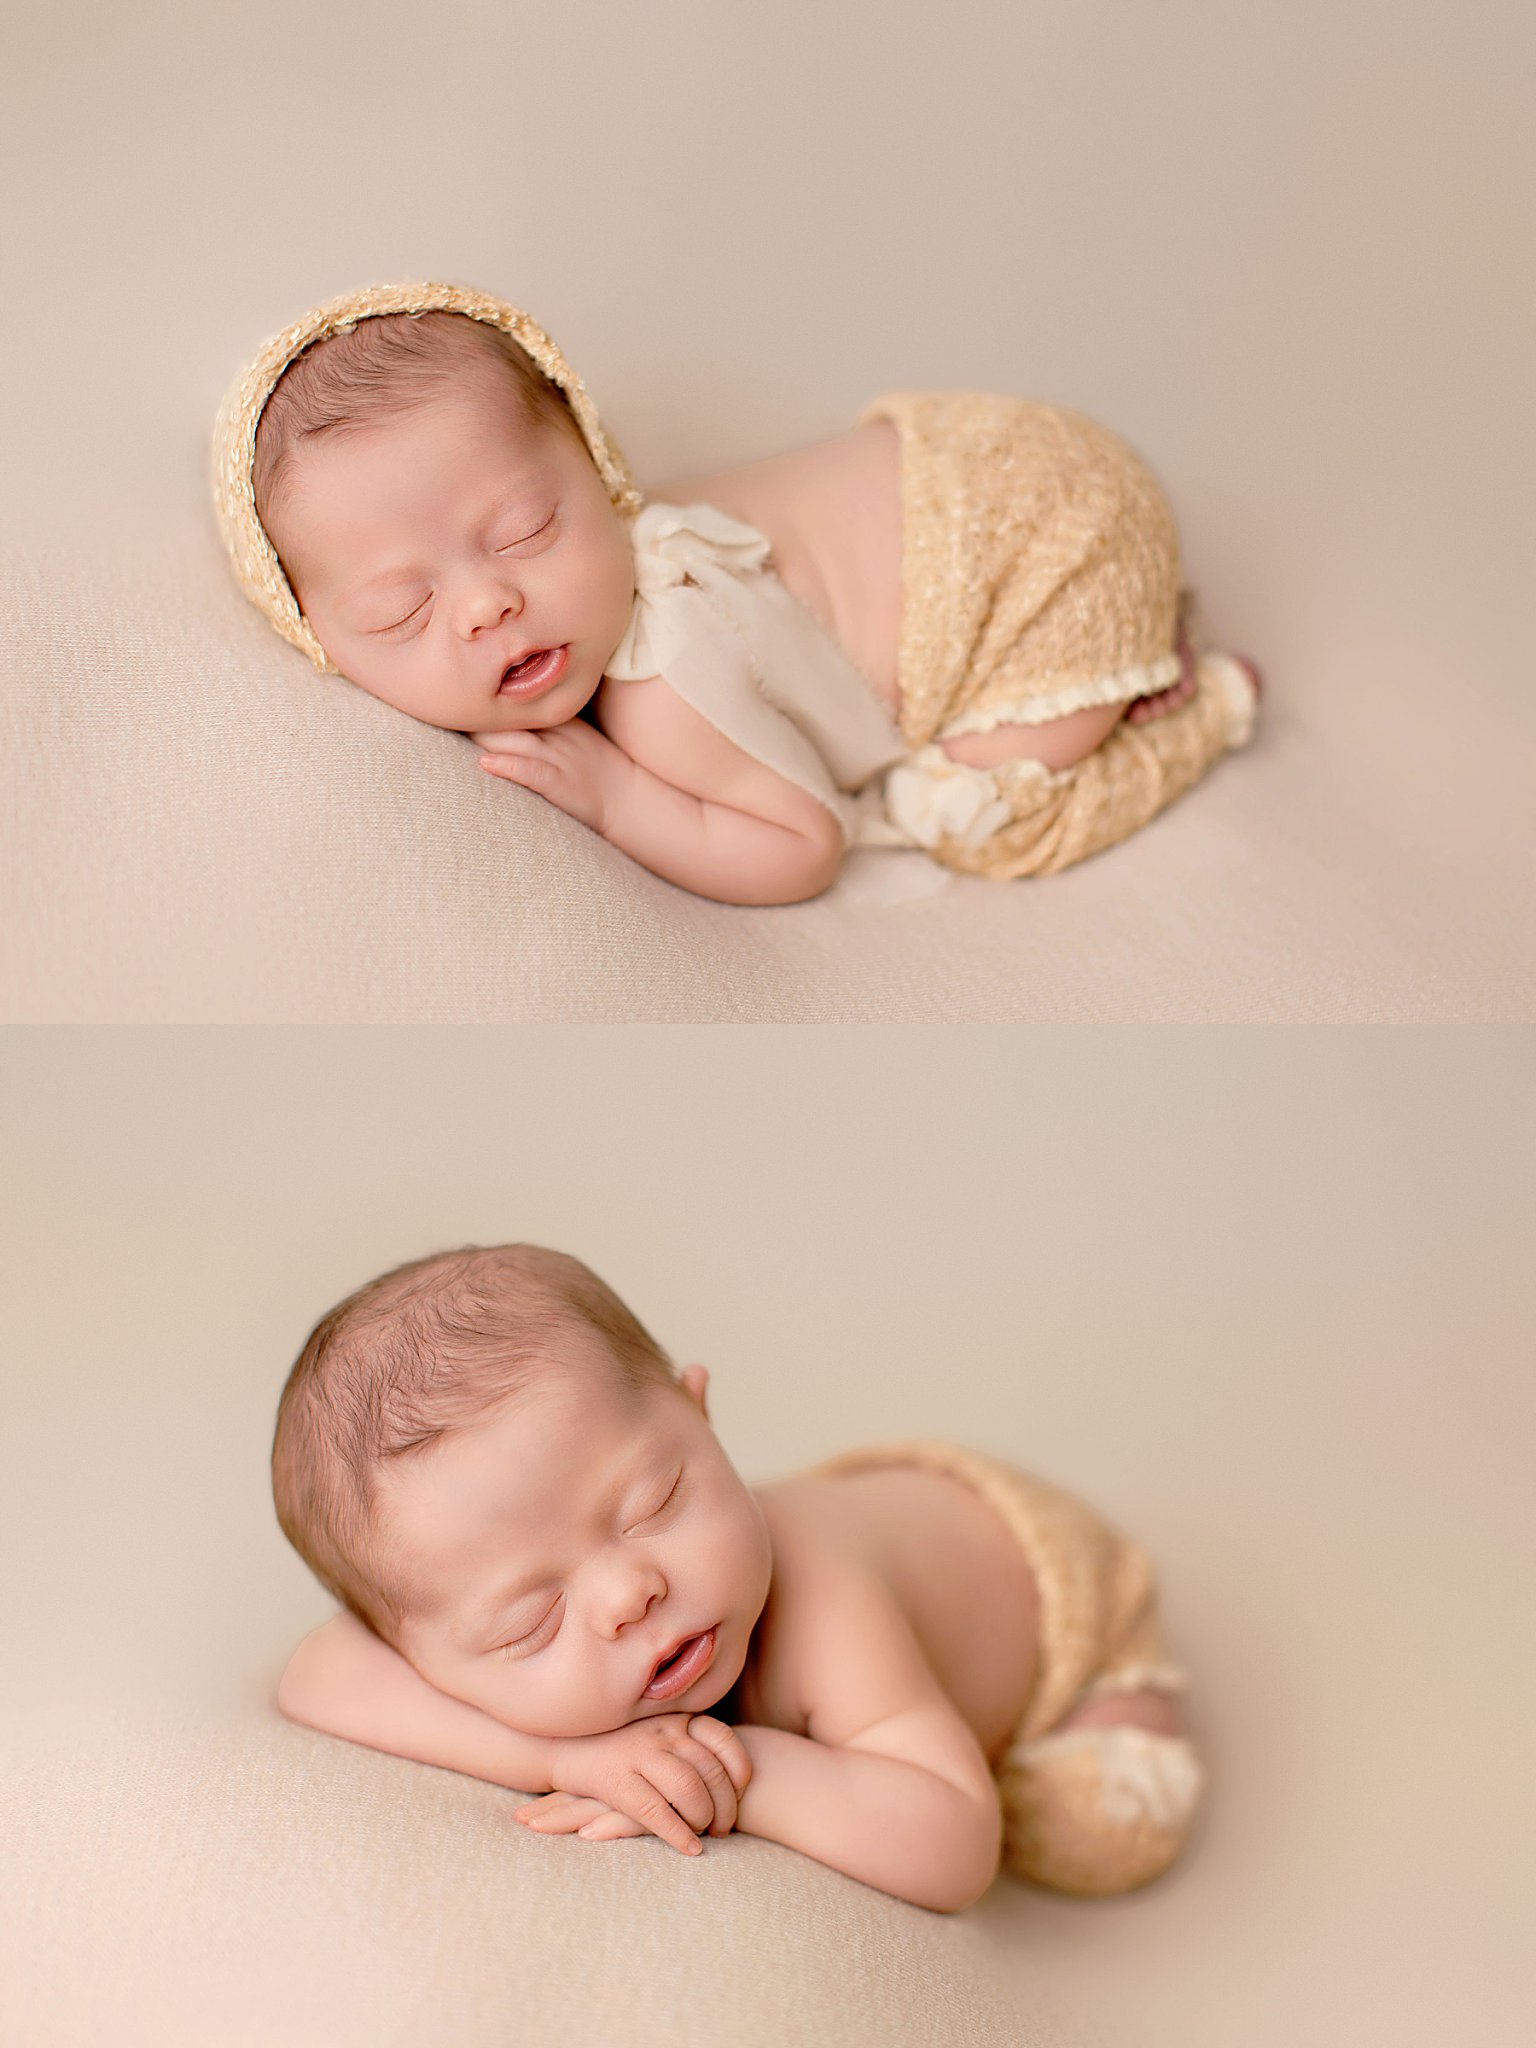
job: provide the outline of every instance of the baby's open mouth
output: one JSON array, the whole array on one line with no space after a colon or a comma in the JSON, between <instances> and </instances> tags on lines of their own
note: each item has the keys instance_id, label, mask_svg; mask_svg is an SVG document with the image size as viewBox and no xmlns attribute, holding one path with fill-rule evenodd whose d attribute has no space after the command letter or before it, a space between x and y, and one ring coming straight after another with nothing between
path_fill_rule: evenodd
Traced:
<instances>
[{"instance_id":1,"label":"baby's open mouth","mask_svg":"<svg viewBox=\"0 0 1536 2048\"><path fill-rule=\"evenodd\" d=\"M656 1666L642 1697L659 1698L673 1698L687 1690L708 1668L714 1657L718 1630L713 1626L706 1632L688 1638Z\"/></svg>"},{"instance_id":2,"label":"baby's open mouth","mask_svg":"<svg viewBox=\"0 0 1536 2048\"><path fill-rule=\"evenodd\" d=\"M562 647L538 650L505 668L497 694L519 696L532 695L550 686L564 672L569 649Z\"/></svg>"}]
</instances>

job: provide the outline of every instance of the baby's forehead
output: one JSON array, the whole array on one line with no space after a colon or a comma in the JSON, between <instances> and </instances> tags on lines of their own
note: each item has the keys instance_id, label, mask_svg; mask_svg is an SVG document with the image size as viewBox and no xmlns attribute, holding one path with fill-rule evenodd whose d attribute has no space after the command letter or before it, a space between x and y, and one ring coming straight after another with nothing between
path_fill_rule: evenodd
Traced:
<instances>
[{"instance_id":1,"label":"baby's forehead","mask_svg":"<svg viewBox=\"0 0 1536 2048\"><path fill-rule=\"evenodd\" d=\"M408 1481L410 1490L459 1494L471 1505L478 1498L536 1502L540 1513L557 1513L593 1489L618 1485L657 1456L672 1410L656 1400L657 1389L634 1386L609 1360L580 1349L570 1358L550 1362L473 1412L448 1418L434 1441L383 1470L384 1476Z\"/></svg>"},{"instance_id":2,"label":"baby's forehead","mask_svg":"<svg viewBox=\"0 0 1536 2048\"><path fill-rule=\"evenodd\" d=\"M374 1538L388 1547L398 1572L415 1583L414 1607L424 1616L452 1599L461 1574L498 1559L554 1555L574 1532L591 1532L655 1505L650 1498L682 1451L677 1412L621 1381L616 1391L562 1384L521 1392L426 1448L380 1469L373 1493Z\"/></svg>"},{"instance_id":3,"label":"baby's forehead","mask_svg":"<svg viewBox=\"0 0 1536 2048\"><path fill-rule=\"evenodd\" d=\"M274 535L289 568L317 594L357 596L372 569L398 570L397 555L411 552L419 535L456 522L474 529L494 518L525 518L543 509L557 474L551 441L541 426L492 413L468 398L462 404L441 396L433 407L382 420L297 450L281 494L268 509ZM408 454L398 444L404 434L410 435Z\"/></svg>"}]
</instances>

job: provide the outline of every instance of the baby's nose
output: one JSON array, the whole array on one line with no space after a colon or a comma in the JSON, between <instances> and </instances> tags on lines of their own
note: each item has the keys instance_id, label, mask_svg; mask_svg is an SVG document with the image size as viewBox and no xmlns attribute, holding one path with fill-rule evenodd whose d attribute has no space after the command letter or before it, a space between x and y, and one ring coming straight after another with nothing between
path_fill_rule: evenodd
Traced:
<instances>
[{"instance_id":1,"label":"baby's nose","mask_svg":"<svg viewBox=\"0 0 1536 2048\"><path fill-rule=\"evenodd\" d=\"M636 1574L611 1588L606 1603L606 1620L609 1634L616 1637L626 1628L645 1620L653 1606L665 1593L665 1583L659 1572L652 1570L641 1574Z\"/></svg>"},{"instance_id":2,"label":"baby's nose","mask_svg":"<svg viewBox=\"0 0 1536 2048\"><path fill-rule=\"evenodd\" d=\"M507 616L518 617L524 608L524 601L520 591L514 586L489 579L469 593L461 607L461 624L466 633L496 626Z\"/></svg>"}]
</instances>

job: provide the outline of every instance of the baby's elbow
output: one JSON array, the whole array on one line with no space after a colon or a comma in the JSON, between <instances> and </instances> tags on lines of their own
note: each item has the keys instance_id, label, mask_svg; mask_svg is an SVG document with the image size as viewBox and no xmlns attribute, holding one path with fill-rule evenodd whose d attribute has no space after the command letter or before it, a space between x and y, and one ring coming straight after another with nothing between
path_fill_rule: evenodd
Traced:
<instances>
[{"instance_id":1,"label":"baby's elbow","mask_svg":"<svg viewBox=\"0 0 1536 2048\"><path fill-rule=\"evenodd\" d=\"M977 1903L995 1881L1001 1864L1002 1828L1000 1807L996 1798L967 1804L963 1817L957 1819L942 1859L935 1859L930 1873L931 1893L921 1901L932 1910L949 1913L963 1911Z\"/></svg>"},{"instance_id":2,"label":"baby's elbow","mask_svg":"<svg viewBox=\"0 0 1536 2048\"><path fill-rule=\"evenodd\" d=\"M995 1843L972 1861L968 1870L959 1876L952 1893L937 1910L948 1912L963 1911L976 1904L988 1891L996 1879L1000 1868L1000 1848Z\"/></svg>"},{"instance_id":3,"label":"baby's elbow","mask_svg":"<svg viewBox=\"0 0 1536 2048\"><path fill-rule=\"evenodd\" d=\"M997 1877L1000 1866L1000 1845L995 1838L966 1845L964 1851L955 1857L936 1882L933 1894L923 1901L932 1910L944 1913L961 1912L976 1904L987 1892Z\"/></svg>"},{"instance_id":4,"label":"baby's elbow","mask_svg":"<svg viewBox=\"0 0 1536 2048\"><path fill-rule=\"evenodd\" d=\"M837 878L844 858L845 842L840 825L829 813L823 812L821 819L796 832L793 845L785 853L778 866L775 892L762 900L786 904L810 900L827 890Z\"/></svg>"},{"instance_id":5,"label":"baby's elbow","mask_svg":"<svg viewBox=\"0 0 1536 2048\"><path fill-rule=\"evenodd\" d=\"M302 1677L295 1669L297 1659L291 1659L280 1678L276 1689L275 1702L280 1713L288 1720L303 1725L313 1725L313 1712Z\"/></svg>"},{"instance_id":6,"label":"baby's elbow","mask_svg":"<svg viewBox=\"0 0 1536 2048\"><path fill-rule=\"evenodd\" d=\"M315 1640L325 1630L314 1630L303 1639L283 1669L283 1677L276 1682L276 1708L285 1720L297 1720L302 1729L327 1729L324 1653Z\"/></svg>"}]
</instances>

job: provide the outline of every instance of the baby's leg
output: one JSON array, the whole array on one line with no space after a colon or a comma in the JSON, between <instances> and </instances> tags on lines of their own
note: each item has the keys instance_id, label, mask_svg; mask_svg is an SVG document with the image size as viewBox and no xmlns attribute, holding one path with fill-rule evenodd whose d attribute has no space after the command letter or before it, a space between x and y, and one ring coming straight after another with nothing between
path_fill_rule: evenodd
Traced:
<instances>
[{"instance_id":1,"label":"baby's leg","mask_svg":"<svg viewBox=\"0 0 1536 2048\"><path fill-rule=\"evenodd\" d=\"M1080 1729L1134 1726L1162 1736L1181 1737L1185 1734L1185 1719L1178 1693L1148 1684L1133 1689L1088 1690L1051 1732L1057 1734Z\"/></svg>"},{"instance_id":2,"label":"baby's leg","mask_svg":"<svg viewBox=\"0 0 1536 2048\"><path fill-rule=\"evenodd\" d=\"M1198 657L1189 639L1187 624L1181 621L1176 649L1181 659L1180 677L1166 689L1133 700L1125 709L1126 722L1133 725L1143 723L1177 710L1193 695L1197 685ZM1262 692L1262 679L1256 666L1244 657L1232 655L1231 659L1245 672L1251 684L1256 702Z\"/></svg>"},{"instance_id":3,"label":"baby's leg","mask_svg":"<svg viewBox=\"0 0 1536 2048\"><path fill-rule=\"evenodd\" d=\"M937 742L950 758L975 767L989 768L1009 759L1032 759L1057 772L1075 764L1100 745L1123 717L1128 725L1144 724L1178 710L1193 697L1198 685L1198 656L1182 623L1175 648L1182 665L1178 678L1166 688L1123 703L1087 709L1033 726L1004 724L984 733L969 734ZM1230 657L1247 676L1257 700L1263 686L1257 666L1242 656Z\"/></svg>"},{"instance_id":4,"label":"baby's leg","mask_svg":"<svg viewBox=\"0 0 1536 2048\"><path fill-rule=\"evenodd\" d=\"M1087 1690L1053 1730L1011 1751L999 1776L1007 1824L1008 1865L1014 1874L1058 1891L1085 1896L1113 1895L1142 1886L1165 1872L1183 1848L1203 1784L1203 1771L1188 1738L1177 1693L1150 1675L1130 1689L1108 1682Z\"/></svg>"},{"instance_id":5,"label":"baby's leg","mask_svg":"<svg viewBox=\"0 0 1536 2048\"><path fill-rule=\"evenodd\" d=\"M1127 713L1125 703L1091 707L1035 725L1005 723L985 732L975 732L936 742L951 759L975 768L990 769L1008 761L1033 760L1055 773L1072 767L1100 746Z\"/></svg>"},{"instance_id":6,"label":"baby's leg","mask_svg":"<svg viewBox=\"0 0 1536 2048\"><path fill-rule=\"evenodd\" d=\"M1199 780L1221 754L1247 740L1258 694L1252 667L1223 654L1200 656L1195 690L1176 711L1138 724L1120 716L1101 742L1074 764L1053 772L1047 764L1027 757L1002 762L990 772L1013 815L976 845L944 836L928 846L935 859L962 871L1002 879L1056 872L1126 838ZM903 770L896 768L887 785L889 803Z\"/></svg>"}]
</instances>

